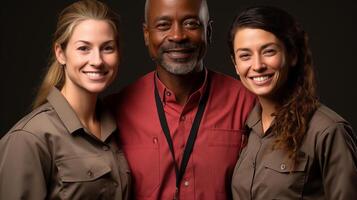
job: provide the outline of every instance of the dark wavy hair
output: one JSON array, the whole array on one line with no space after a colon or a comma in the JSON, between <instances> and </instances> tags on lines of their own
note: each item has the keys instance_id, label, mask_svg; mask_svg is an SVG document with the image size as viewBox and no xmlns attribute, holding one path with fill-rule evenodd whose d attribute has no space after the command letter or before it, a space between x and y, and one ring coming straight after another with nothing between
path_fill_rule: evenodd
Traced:
<instances>
[{"instance_id":1,"label":"dark wavy hair","mask_svg":"<svg viewBox=\"0 0 357 200\"><path fill-rule=\"evenodd\" d=\"M319 103L316 93L316 83L311 52L308 45L308 36L299 23L287 12L279 8L268 6L255 6L246 9L237 16L232 23L229 35L228 41L231 55L234 59L234 53L233 44L235 35L239 29L246 28L255 28L267 31L275 35L284 45L286 50L287 60L292 59L296 59L295 66L289 66L288 78L278 93L278 104L279 106L274 114L275 118L275 122L272 126L272 131L277 136L272 149L283 149L287 151L290 159L295 162L297 161L298 150L307 131L311 117L318 107Z\"/></svg>"}]
</instances>

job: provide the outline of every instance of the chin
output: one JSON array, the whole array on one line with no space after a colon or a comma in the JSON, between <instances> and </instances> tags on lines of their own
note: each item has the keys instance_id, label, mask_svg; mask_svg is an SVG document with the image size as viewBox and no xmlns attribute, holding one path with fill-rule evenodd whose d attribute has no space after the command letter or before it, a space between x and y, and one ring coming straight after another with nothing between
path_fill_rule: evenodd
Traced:
<instances>
[{"instance_id":1,"label":"chin","mask_svg":"<svg viewBox=\"0 0 357 200\"><path fill-rule=\"evenodd\" d=\"M98 85L96 86L92 86L84 87L84 89L88 91L90 93L97 94L103 92L107 87L108 86Z\"/></svg>"}]
</instances>

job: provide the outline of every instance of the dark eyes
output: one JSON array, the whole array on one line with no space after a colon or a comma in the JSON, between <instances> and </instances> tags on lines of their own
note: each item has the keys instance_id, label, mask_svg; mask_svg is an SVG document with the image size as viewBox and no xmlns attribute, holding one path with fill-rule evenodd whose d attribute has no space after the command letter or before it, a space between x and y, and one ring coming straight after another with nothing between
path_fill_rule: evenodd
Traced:
<instances>
[{"instance_id":1,"label":"dark eyes","mask_svg":"<svg viewBox=\"0 0 357 200\"><path fill-rule=\"evenodd\" d=\"M103 50L105 52L111 53L111 52L115 51L115 46L113 45L108 45L104 47Z\"/></svg>"},{"instance_id":2,"label":"dark eyes","mask_svg":"<svg viewBox=\"0 0 357 200\"><path fill-rule=\"evenodd\" d=\"M249 59L250 58L250 54L247 53L243 53L238 56L240 59L241 60L245 61Z\"/></svg>"},{"instance_id":3,"label":"dark eyes","mask_svg":"<svg viewBox=\"0 0 357 200\"><path fill-rule=\"evenodd\" d=\"M190 20L186 20L184 23L184 26L189 29L196 29L200 27L201 25L200 21L195 19L188 19Z\"/></svg>"},{"instance_id":4,"label":"dark eyes","mask_svg":"<svg viewBox=\"0 0 357 200\"><path fill-rule=\"evenodd\" d=\"M274 49L266 49L265 51L264 49L263 55L270 56L272 56L276 54L278 52Z\"/></svg>"},{"instance_id":5,"label":"dark eyes","mask_svg":"<svg viewBox=\"0 0 357 200\"><path fill-rule=\"evenodd\" d=\"M168 22L159 22L156 26L157 29L162 30L168 30L169 29L171 24Z\"/></svg>"},{"instance_id":6,"label":"dark eyes","mask_svg":"<svg viewBox=\"0 0 357 200\"><path fill-rule=\"evenodd\" d=\"M186 19L182 24L183 28L191 30L193 30L201 27L201 22L199 20L195 19ZM159 21L156 25L155 27L159 30L161 31L165 31L170 29L172 25L172 22L170 21Z\"/></svg>"},{"instance_id":7,"label":"dark eyes","mask_svg":"<svg viewBox=\"0 0 357 200\"><path fill-rule=\"evenodd\" d=\"M77 49L77 50L82 51L89 51L90 48L87 46L79 46Z\"/></svg>"},{"instance_id":8,"label":"dark eyes","mask_svg":"<svg viewBox=\"0 0 357 200\"><path fill-rule=\"evenodd\" d=\"M105 53L111 53L115 51L116 49L115 45L109 44L108 44L104 46L99 49ZM77 47L77 50L83 53L86 53L90 51L91 49L91 47L89 46L84 45L86 46L81 46Z\"/></svg>"}]
</instances>

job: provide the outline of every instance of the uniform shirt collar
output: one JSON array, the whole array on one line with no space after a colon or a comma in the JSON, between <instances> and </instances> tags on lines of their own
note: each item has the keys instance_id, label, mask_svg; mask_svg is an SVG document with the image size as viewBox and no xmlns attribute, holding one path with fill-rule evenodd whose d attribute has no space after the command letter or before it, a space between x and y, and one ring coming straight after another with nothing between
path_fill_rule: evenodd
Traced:
<instances>
[{"instance_id":1,"label":"uniform shirt collar","mask_svg":"<svg viewBox=\"0 0 357 200\"><path fill-rule=\"evenodd\" d=\"M47 97L48 102L52 105L57 114L71 135L77 131L77 130L82 129L88 132L84 127L77 116L75 112L62 94L57 88L53 87L48 96ZM109 111L103 106L101 102L98 102L97 107L97 111L100 117L101 123L101 135L103 142L114 132L116 128L116 124L114 119Z\"/></svg>"},{"instance_id":2,"label":"uniform shirt collar","mask_svg":"<svg viewBox=\"0 0 357 200\"><path fill-rule=\"evenodd\" d=\"M249 115L246 121L246 124L247 128L251 129L261 137L269 137L275 134L271 134L272 130L271 128L274 124L275 122L275 118L272 122L270 126L264 134L263 129L262 123L261 116L262 109L258 101L256 104Z\"/></svg>"},{"instance_id":3,"label":"uniform shirt collar","mask_svg":"<svg viewBox=\"0 0 357 200\"><path fill-rule=\"evenodd\" d=\"M176 98L174 92L172 91L164 85L158 77L157 73L155 73L155 79L160 98L163 103L164 104L172 102L176 102ZM191 94L187 102L191 102L190 101L194 102L198 102L203 95L206 90L208 82L208 70L205 68L203 68L205 75L204 81L200 88Z\"/></svg>"}]
</instances>

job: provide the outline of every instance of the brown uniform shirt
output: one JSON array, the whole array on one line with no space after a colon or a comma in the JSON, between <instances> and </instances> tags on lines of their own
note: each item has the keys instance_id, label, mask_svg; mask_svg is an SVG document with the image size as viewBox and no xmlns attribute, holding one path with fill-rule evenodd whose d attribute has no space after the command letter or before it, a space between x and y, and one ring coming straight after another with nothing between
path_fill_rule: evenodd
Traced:
<instances>
[{"instance_id":1,"label":"brown uniform shirt","mask_svg":"<svg viewBox=\"0 0 357 200\"><path fill-rule=\"evenodd\" d=\"M260 113L261 113L260 107L256 106L253 110L247 121L247 125L250 129L250 133L247 146L243 150L241 155L236 165L232 181L232 191L234 199L249 199L260 200L283 199L305 199L318 200L322 199L341 200L348 200L357 199L357 170L356 166L357 162L357 157L356 136L347 122L330 109L322 105L315 113L310 122L310 126L300 149L297 166L293 169L287 157L287 153L281 150L272 150L272 145L275 139L274 134L269 130L263 135Z\"/></svg>"},{"instance_id":2,"label":"brown uniform shirt","mask_svg":"<svg viewBox=\"0 0 357 200\"><path fill-rule=\"evenodd\" d=\"M47 97L48 102L36 109L21 120L0 140L0 200L33 199L33 200L50 199L68 199L72 200L79 199L113 199L118 200L129 199L130 174L128 166L123 153L117 146L117 135L115 122L109 113L102 108L98 112L101 122L101 139L96 138L84 128L73 110L66 100L55 87Z\"/></svg>"}]
</instances>

